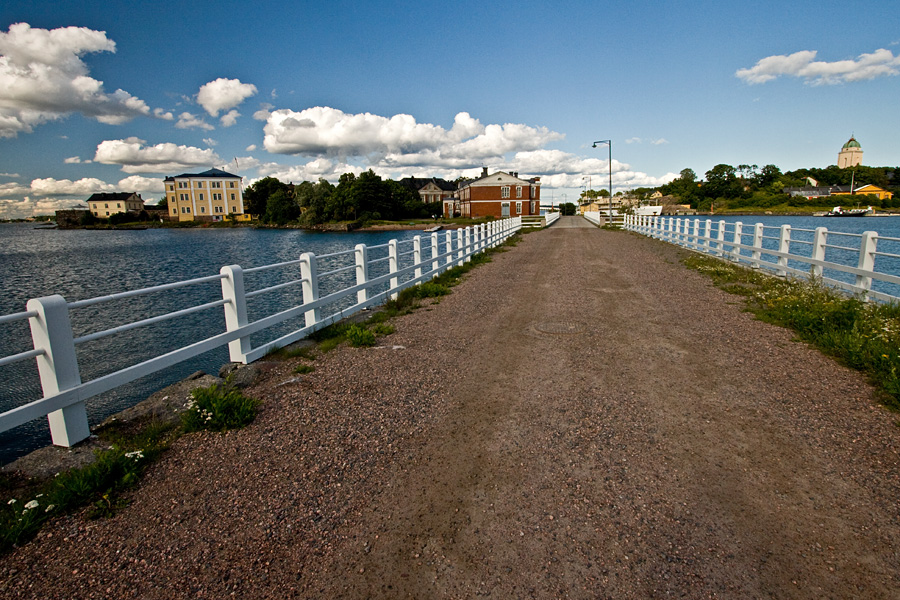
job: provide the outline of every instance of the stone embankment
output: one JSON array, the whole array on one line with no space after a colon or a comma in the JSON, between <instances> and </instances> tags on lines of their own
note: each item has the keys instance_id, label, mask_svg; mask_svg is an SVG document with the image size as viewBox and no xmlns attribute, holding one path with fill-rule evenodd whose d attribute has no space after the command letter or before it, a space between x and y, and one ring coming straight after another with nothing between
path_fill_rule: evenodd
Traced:
<instances>
[{"instance_id":1,"label":"stone embankment","mask_svg":"<svg viewBox=\"0 0 900 600\"><path fill-rule=\"evenodd\" d=\"M900 431L863 378L793 340L790 332L753 320L735 299L679 265L680 249L625 233L556 227L524 236L519 245L478 269L441 301L395 321L396 331L377 349L340 348L315 361L315 372L297 377L292 360L275 366L246 391L264 401L262 413L249 428L226 434L191 434L179 439L132 494L130 506L108 520L87 521L77 514L57 520L0 564L2 596L12 598L519 598L760 598L896 598L900 587Z\"/></svg>"}]
</instances>

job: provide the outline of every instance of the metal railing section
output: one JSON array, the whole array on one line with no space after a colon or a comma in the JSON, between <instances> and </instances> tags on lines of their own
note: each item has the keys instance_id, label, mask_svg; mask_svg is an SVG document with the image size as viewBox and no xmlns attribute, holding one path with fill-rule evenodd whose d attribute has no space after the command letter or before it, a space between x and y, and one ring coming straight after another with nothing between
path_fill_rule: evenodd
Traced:
<instances>
[{"instance_id":1,"label":"metal railing section","mask_svg":"<svg viewBox=\"0 0 900 600\"><path fill-rule=\"evenodd\" d=\"M670 217L628 215L625 220L626 229L704 253L773 272L778 276L813 277L828 285L868 300L887 302L900 302L900 277L894 274L900 272L900 238L881 236L871 230L858 234L830 231L824 227L813 229L793 228L789 225L774 227L758 223L751 225L743 223Z\"/></svg>"},{"instance_id":2,"label":"metal railing section","mask_svg":"<svg viewBox=\"0 0 900 600\"><path fill-rule=\"evenodd\" d=\"M522 218L511 218L462 229L434 233L424 239L420 236L401 242L395 240L376 246L358 245L351 250L319 255L305 253L295 260L245 269L237 265L223 266L219 274L72 302L56 295L28 300L25 311L0 317L0 325L28 321L34 349L0 357L0 368L34 358L37 363L43 397L0 414L0 431L5 431L34 419L47 416L54 445L70 446L90 436L85 403L87 399L227 344L231 361L245 364L257 360L273 349L284 346L360 311L395 297L402 290L428 280L453 267L469 261L472 256L500 244L522 228ZM83 383L76 355L76 345L218 307L224 310L224 331ZM70 317L71 311L105 302L172 290L216 281L221 282L221 299L183 308L74 338ZM293 286L300 286L302 303L250 321L248 315L248 300ZM251 291L245 290L245 276L277 269L297 269L300 277ZM250 336L302 316L304 326L253 347ZM320 280L339 277L352 271L356 283L321 296ZM372 267L383 263L387 263L387 273L373 276Z\"/></svg>"}]
</instances>

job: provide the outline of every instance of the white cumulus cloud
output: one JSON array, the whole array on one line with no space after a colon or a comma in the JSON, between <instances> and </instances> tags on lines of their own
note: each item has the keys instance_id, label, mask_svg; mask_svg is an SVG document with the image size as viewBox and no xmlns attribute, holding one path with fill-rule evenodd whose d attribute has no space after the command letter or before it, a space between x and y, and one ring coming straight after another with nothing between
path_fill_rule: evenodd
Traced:
<instances>
[{"instance_id":1,"label":"white cumulus cloud","mask_svg":"<svg viewBox=\"0 0 900 600\"><path fill-rule=\"evenodd\" d=\"M67 179L58 180L54 178L39 178L32 181L30 187L32 194L40 196L84 196L86 197L94 193L118 191L115 186L95 178L84 178L74 181Z\"/></svg>"},{"instance_id":2,"label":"white cumulus cloud","mask_svg":"<svg viewBox=\"0 0 900 600\"><path fill-rule=\"evenodd\" d=\"M88 53L115 52L115 42L106 37L106 33L83 27L68 27L49 30L31 27L27 22L9 25L8 33L0 31L0 137L16 137L20 132L29 133L36 126L46 122L60 119L74 112L107 124L120 124L139 116L159 116L144 101L121 89L111 93L105 92L103 82L92 78L82 57Z\"/></svg>"},{"instance_id":3,"label":"white cumulus cloud","mask_svg":"<svg viewBox=\"0 0 900 600\"><path fill-rule=\"evenodd\" d=\"M236 122L240 114L236 109L232 109L221 117L220 122L223 127L229 127L233 126Z\"/></svg>"},{"instance_id":4,"label":"white cumulus cloud","mask_svg":"<svg viewBox=\"0 0 900 600\"><path fill-rule=\"evenodd\" d=\"M790 76L803 79L805 83L813 85L836 84L873 79L886 76L895 76L900 74L900 56L894 56L890 50L879 49L872 53L862 54L855 59L830 62L816 61L817 51L799 51L789 55L774 55L761 59L753 67L736 70L735 76L749 84L761 84L783 76Z\"/></svg>"},{"instance_id":5,"label":"white cumulus cloud","mask_svg":"<svg viewBox=\"0 0 900 600\"><path fill-rule=\"evenodd\" d=\"M125 173L169 173L202 167L209 168L214 165L222 163L222 159L211 149L203 149L171 143L162 143L151 146L145 146L145 141L134 137L121 140L107 140L100 143L97 148L94 161L99 163L120 165Z\"/></svg>"},{"instance_id":6,"label":"white cumulus cloud","mask_svg":"<svg viewBox=\"0 0 900 600\"><path fill-rule=\"evenodd\" d=\"M216 128L208 123L201 117L188 112L182 112L179 116L177 121L175 127L179 129L185 129L196 128L206 130L212 130Z\"/></svg>"},{"instance_id":7,"label":"white cumulus cloud","mask_svg":"<svg viewBox=\"0 0 900 600\"><path fill-rule=\"evenodd\" d=\"M244 100L258 93L255 85L243 83L237 79L219 78L201 86L197 96L197 102L213 117L217 117L220 111L231 109L241 104Z\"/></svg>"},{"instance_id":8,"label":"white cumulus cloud","mask_svg":"<svg viewBox=\"0 0 900 600\"><path fill-rule=\"evenodd\" d=\"M165 191L164 183L162 178L150 178L137 175L131 175L119 181L117 185L117 191L125 192L148 193L161 193Z\"/></svg>"},{"instance_id":9,"label":"white cumulus cloud","mask_svg":"<svg viewBox=\"0 0 900 600\"><path fill-rule=\"evenodd\" d=\"M484 125L464 112L456 115L453 127L448 130L438 125L417 122L412 115L402 114L386 117L369 113L351 114L329 107L313 107L297 112L287 109L266 111L264 146L271 153L343 158L364 155L373 163L386 168L398 168L413 165L454 168L463 168L496 161L508 152L534 150L565 136L545 128L512 123Z\"/></svg>"}]
</instances>

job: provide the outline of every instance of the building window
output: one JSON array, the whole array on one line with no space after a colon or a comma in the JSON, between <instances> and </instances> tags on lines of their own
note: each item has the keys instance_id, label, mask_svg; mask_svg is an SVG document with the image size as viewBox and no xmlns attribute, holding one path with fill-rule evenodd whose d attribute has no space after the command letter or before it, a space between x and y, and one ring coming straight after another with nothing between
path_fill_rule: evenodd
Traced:
<instances>
[{"instance_id":1,"label":"building window","mask_svg":"<svg viewBox=\"0 0 900 600\"><path fill-rule=\"evenodd\" d=\"M196 187L199 188L203 187L203 182L199 181L196 182Z\"/></svg>"},{"instance_id":2,"label":"building window","mask_svg":"<svg viewBox=\"0 0 900 600\"><path fill-rule=\"evenodd\" d=\"M200 212L203 213L205 213L205 207L201 206L200 208Z\"/></svg>"},{"instance_id":3,"label":"building window","mask_svg":"<svg viewBox=\"0 0 900 600\"><path fill-rule=\"evenodd\" d=\"M517 198L521 198L522 196L522 186L517 186L516 189L516 196Z\"/></svg>"},{"instance_id":4,"label":"building window","mask_svg":"<svg viewBox=\"0 0 900 600\"><path fill-rule=\"evenodd\" d=\"M203 195L203 193L199 193L199 201L203 201L204 200Z\"/></svg>"},{"instance_id":5,"label":"building window","mask_svg":"<svg viewBox=\"0 0 900 600\"><path fill-rule=\"evenodd\" d=\"M516 214L522 215L522 202L516 202Z\"/></svg>"},{"instance_id":6,"label":"building window","mask_svg":"<svg viewBox=\"0 0 900 600\"><path fill-rule=\"evenodd\" d=\"M501 198L509 198L510 196L510 187L508 186L502 186L501 189Z\"/></svg>"},{"instance_id":7,"label":"building window","mask_svg":"<svg viewBox=\"0 0 900 600\"><path fill-rule=\"evenodd\" d=\"M173 215L177 215L177 207L173 207Z\"/></svg>"},{"instance_id":8,"label":"building window","mask_svg":"<svg viewBox=\"0 0 900 600\"><path fill-rule=\"evenodd\" d=\"M233 182L229 182L229 188L234 188L235 186L235 182L231 181Z\"/></svg>"},{"instance_id":9,"label":"building window","mask_svg":"<svg viewBox=\"0 0 900 600\"><path fill-rule=\"evenodd\" d=\"M231 212L234 213L236 212L236 207L232 206L231 208Z\"/></svg>"},{"instance_id":10,"label":"building window","mask_svg":"<svg viewBox=\"0 0 900 600\"><path fill-rule=\"evenodd\" d=\"M220 188L221 186L221 182L212 182L211 185L212 188Z\"/></svg>"},{"instance_id":11,"label":"building window","mask_svg":"<svg viewBox=\"0 0 900 600\"><path fill-rule=\"evenodd\" d=\"M121 203L117 203L117 208L121 208Z\"/></svg>"},{"instance_id":12,"label":"building window","mask_svg":"<svg viewBox=\"0 0 900 600\"><path fill-rule=\"evenodd\" d=\"M230 196L232 201L236 200L235 199L235 194L232 193Z\"/></svg>"},{"instance_id":13,"label":"building window","mask_svg":"<svg viewBox=\"0 0 900 600\"><path fill-rule=\"evenodd\" d=\"M108 203L105 203L104 206L104 208L109 208L109 207Z\"/></svg>"}]
</instances>

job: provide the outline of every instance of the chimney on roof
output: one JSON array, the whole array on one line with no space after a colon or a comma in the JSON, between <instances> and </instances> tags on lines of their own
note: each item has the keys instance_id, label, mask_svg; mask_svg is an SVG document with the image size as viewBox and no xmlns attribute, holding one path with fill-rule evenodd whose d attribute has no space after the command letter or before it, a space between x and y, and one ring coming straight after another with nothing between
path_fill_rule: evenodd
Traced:
<instances>
[{"instance_id":1,"label":"chimney on roof","mask_svg":"<svg viewBox=\"0 0 900 600\"><path fill-rule=\"evenodd\" d=\"M483 166L482 177L487 177L488 175L488 168Z\"/></svg>"},{"instance_id":2,"label":"chimney on roof","mask_svg":"<svg viewBox=\"0 0 900 600\"><path fill-rule=\"evenodd\" d=\"M518 172L514 172L512 173L513 177L518 178L519 174Z\"/></svg>"}]
</instances>

